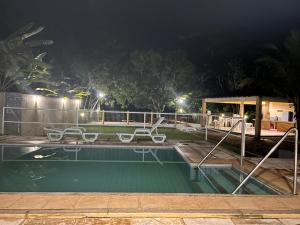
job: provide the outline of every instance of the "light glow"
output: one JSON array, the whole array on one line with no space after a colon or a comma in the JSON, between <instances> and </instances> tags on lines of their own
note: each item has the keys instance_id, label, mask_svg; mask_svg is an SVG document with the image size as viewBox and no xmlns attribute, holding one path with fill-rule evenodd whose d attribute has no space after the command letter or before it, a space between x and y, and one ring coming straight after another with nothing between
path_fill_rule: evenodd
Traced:
<instances>
[{"instance_id":1,"label":"light glow","mask_svg":"<svg viewBox=\"0 0 300 225\"><path fill-rule=\"evenodd\" d=\"M36 95L33 96L33 101L36 103L38 103L40 99L40 96Z\"/></svg>"},{"instance_id":2,"label":"light glow","mask_svg":"<svg viewBox=\"0 0 300 225\"><path fill-rule=\"evenodd\" d=\"M100 92L98 92L98 97L100 98L102 98L106 95L104 93Z\"/></svg>"},{"instance_id":3,"label":"light glow","mask_svg":"<svg viewBox=\"0 0 300 225\"><path fill-rule=\"evenodd\" d=\"M75 102L78 106L79 105L81 101L80 99L76 99Z\"/></svg>"},{"instance_id":4,"label":"light glow","mask_svg":"<svg viewBox=\"0 0 300 225\"><path fill-rule=\"evenodd\" d=\"M67 99L68 98L65 97L61 98L62 105L63 104L65 104L67 100Z\"/></svg>"},{"instance_id":5,"label":"light glow","mask_svg":"<svg viewBox=\"0 0 300 225\"><path fill-rule=\"evenodd\" d=\"M80 116L83 117L85 116L85 113L81 112L83 113L80 113Z\"/></svg>"}]
</instances>

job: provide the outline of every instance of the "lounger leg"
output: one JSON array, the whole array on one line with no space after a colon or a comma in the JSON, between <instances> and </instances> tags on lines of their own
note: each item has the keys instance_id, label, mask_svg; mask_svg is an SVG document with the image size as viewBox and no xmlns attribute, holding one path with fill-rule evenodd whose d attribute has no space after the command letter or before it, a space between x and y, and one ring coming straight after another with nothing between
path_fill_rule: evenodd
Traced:
<instances>
[{"instance_id":1,"label":"lounger leg","mask_svg":"<svg viewBox=\"0 0 300 225\"><path fill-rule=\"evenodd\" d=\"M128 134L124 135L120 134L117 134L117 135L119 139L122 143L130 143L134 138L134 134ZM127 135L129 138L126 138Z\"/></svg>"},{"instance_id":2,"label":"lounger leg","mask_svg":"<svg viewBox=\"0 0 300 225\"><path fill-rule=\"evenodd\" d=\"M163 143L165 141L166 137L167 136L151 136L153 142L156 143Z\"/></svg>"},{"instance_id":3,"label":"lounger leg","mask_svg":"<svg viewBox=\"0 0 300 225\"><path fill-rule=\"evenodd\" d=\"M48 133L47 135L49 140L52 141L59 141L63 138L63 134L55 133Z\"/></svg>"},{"instance_id":4,"label":"lounger leg","mask_svg":"<svg viewBox=\"0 0 300 225\"><path fill-rule=\"evenodd\" d=\"M83 137L84 141L89 142L95 142L97 140L98 136L98 134L82 134L82 139ZM93 136L89 138L87 136Z\"/></svg>"}]
</instances>

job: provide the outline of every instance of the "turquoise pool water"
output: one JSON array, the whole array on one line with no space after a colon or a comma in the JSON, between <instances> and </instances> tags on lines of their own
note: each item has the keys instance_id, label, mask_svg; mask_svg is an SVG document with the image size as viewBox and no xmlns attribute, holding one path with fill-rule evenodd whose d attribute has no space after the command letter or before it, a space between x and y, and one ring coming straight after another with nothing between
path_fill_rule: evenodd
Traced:
<instances>
[{"instance_id":1,"label":"turquoise pool water","mask_svg":"<svg viewBox=\"0 0 300 225\"><path fill-rule=\"evenodd\" d=\"M146 148L128 149L124 148L64 147L36 147L14 146L1 146L0 175L0 192L136 192L159 193L231 193L238 185L245 175L238 170L232 167L226 167L214 166L204 167L200 170L189 166L175 149L152 149ZM241 190L241 194L277 194L277 192L252 178Z\"/></svg>"}]
</instances>

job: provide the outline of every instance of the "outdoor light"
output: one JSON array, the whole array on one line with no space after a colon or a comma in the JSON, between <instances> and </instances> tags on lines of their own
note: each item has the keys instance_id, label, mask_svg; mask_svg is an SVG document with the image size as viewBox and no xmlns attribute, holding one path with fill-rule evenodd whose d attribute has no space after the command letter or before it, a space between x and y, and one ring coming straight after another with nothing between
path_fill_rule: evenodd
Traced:
<instances>
[{"instance_id":1,"label":"outdoor light","mask_svg":"<svg viewBox=\"0 0 300 225\"><path fill-rule=\"evenodd\" d=\"M183 109L181 107L179 110L180 113L183 113Z\"/></svg>"},{"instance_id":2,"label":"outdoor light","mask_svg":"<svg viewBox=\"0 0 300 225\"><path fill-rule=\"evenodd\" d=\"M226 115L222 114L221 113L221 117L224 117Z\"/></svg>"},{"instance_id":3,"label":"outdoor light","mask_svg":"<svg viewBox=\"0 0 300 225\"><path fill-rule=\"evenodd\" d=\"M38 103L40 98L40 96L36 95L33 96L33 101L36 103Z\"/></svg>"},{"instance_id":4,"label":"outdoor light","mask_svg":"<svg viewBox=\"0 0 300 225\"><path fill-rule=\"evenodd\" d=\"M62 104L65 104L67 99L64 97L62 98L61 99Z\"/></svg>"},{"instance_id":5,"label":"outdoor light","mask_svg":"<svg viewBox=\"0 0 300 225\"><path fill-rule=\"evenodd\" d=\"M100 92L99 91L98 96L100 98L102 98L106 95L104 93Z\"/></svg>"},{"instance_id":6,"label":"outdoor light","mask_svg":"<svg viewBox=\"0 0 300 225\"><path fill-rule=\"evenodd\" d=\"M183 97L179 97L181 98L177 98L179 99L177 100L179 104L183 104L185 100Z\"/></svg>"},{"instance_id":7,"label":"outdoor light","mask_svg":"<svg viewBox=\"0 0 300 225\"><path fill-rule=\"evenodd\" d=\"M265 105L267 103L264 101L262 101L262 105Z\"/></svg>"},{"instance_id":8,"label":"outdoor light","mask_svg":"<svg viewBox=\"0 0 300 225\"><path fill-rule=\"evenodd\" d=\"M249 118L246 114L244 117L244 119L248 119Z\"/></svg>"},{"instance_id":9,"label":"outdoor light","mask_svg":"<svg viewBox=\"0 0 300 225\"><path fill-rule=\"evenodd\" d=\"M80 112L80 116L83 117L86 115L82 112L81 114Z\"/></svg>"},{"instance_id":10,"label":"outdoor light","mask_svg":"<svg viewBox=\"0 0 300 225\"><path fill-rule=\"evenodd\" d=\"M78 106L80 104L81 100L79 99L75 99L75 102Z\"/></svg>"}]
</instances>

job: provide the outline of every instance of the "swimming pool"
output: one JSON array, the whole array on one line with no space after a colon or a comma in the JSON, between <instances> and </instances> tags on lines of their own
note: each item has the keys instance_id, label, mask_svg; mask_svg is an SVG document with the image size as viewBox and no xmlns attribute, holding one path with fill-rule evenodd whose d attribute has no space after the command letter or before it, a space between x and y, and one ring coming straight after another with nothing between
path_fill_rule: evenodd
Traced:
<instances>
[{"instance_id":1,"label":"swimming pool","mask_svg":"<svg viewBox=\"0 0 300 225\"><path fill-rule=\"evenodd\" d=\"M0 177L0 192L124 192L147 193L219 193L224 194L231 193L238 185L245 175L244 173L230 166L207 166L200 169L196 168L190 167L176 150L172 148L157 149L153 148L98 147L58 146L1 146ZM250 179L240 191L241 194L278 194L276 191L255 179Z\"/></svg>"}]
</instances>

